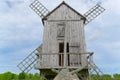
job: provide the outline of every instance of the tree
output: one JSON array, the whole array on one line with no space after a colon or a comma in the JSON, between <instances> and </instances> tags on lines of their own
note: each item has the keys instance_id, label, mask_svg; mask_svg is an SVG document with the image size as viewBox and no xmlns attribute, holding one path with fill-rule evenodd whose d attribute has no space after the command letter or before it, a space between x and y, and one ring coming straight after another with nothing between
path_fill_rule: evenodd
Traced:
<instances>
[{"instance_id":1,"label":"tree","mask_svg":"<svg viewBox=\"0 0 120 80\"><path fill-rule=\"evenodd\" d=\"M113 75L114 79L115 80L120 80L120 74L115 74Z\"/></svg>"},{"instance_id":2,"label":"tree","mask_svg":"<svg viewBox=\"0 0 120 80\"><path fill-rule=\"evenodd\" d=\"M24 80L26 75L24 72L22 72L18 75L18 79L20 80Z\"/></svg>"},{"instance_id":3,"label":"tree","mask_svg":"<svg viewBox=\"0 0 120 80\"><path fill-rule=\"evenodd\" d=\"M33 80L33 74L29 74L29 80Z\"/></svg>"},{"instance_id":4,"label":"tree","mask_svg":"<svg viewBox=\"0 0 120 80\"><path fill-rule=\"evenodd\" d=\"M101 80L113 80L112 76L107 74L101 76Z\"/></svg>"},{"instance_id":5,"label":"tree","mask_svg":"<svg viewBox=\"0 0 120 80\"><path fill-rule=\"evenodd\" d=\"M11 72L7 72L3 74L3 80L11 80L12 78L12 73Z\"/></svg>"},{"instance_id":6,"label":"tree","mask_svg":"<svg viewBox=\"0 0 120 80\"><path fill-rule=\"evenodd\" d=\"M4 79L4 75L2 74L0 74L0 80L4 80L3 77Z\"/></svg>"},{"instance_id":7,"label":"tree","mask_svg":"<svg viewBox=\"0 0 120 80\"><path fill-rule=\"evenodd\" d=\"M18 75L16 74L12 74L11 76L11 80L18 80Z\"/></svg>"}]
</instances>

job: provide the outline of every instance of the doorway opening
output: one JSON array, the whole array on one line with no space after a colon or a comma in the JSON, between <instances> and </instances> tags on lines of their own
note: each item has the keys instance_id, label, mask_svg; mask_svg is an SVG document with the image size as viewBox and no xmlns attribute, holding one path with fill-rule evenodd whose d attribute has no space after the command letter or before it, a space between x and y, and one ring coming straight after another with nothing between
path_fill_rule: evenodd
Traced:
<instances>
[{"instance_id":1,"label":"doorway opening","mask_svg":"<svg viewBox=\"0 0 120 80\"><path fill-rule=\"evenodd\" d=\"M64 53L63 55L64 51L64 43L62 42L63 43L59 43L59 54L60 52L59 57L59 66L63 66L64 64Z\"/></svg>"},{"instance_id":2,"label":"doorway opening","mask_svg":"<svg viewBox=\"0 0 120 80\"><path fill-rule=\"evenodd\" d=\"M69 67L70 65L70 58L69 47L69 43L67 43L66 47L67 51L66 49L67 53L67 63Z\"/></svg>"}]
</instances>

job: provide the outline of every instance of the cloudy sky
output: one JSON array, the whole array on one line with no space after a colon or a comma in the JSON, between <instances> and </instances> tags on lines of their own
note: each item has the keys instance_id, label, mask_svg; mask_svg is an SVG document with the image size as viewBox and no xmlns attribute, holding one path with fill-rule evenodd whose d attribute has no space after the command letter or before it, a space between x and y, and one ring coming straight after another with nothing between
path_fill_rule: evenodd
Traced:
<instances>
[{"instance_id":1,"label":"cloudy sky","mask_svg":"<svg viewBox=\"0 0 120 80\"><path fill-rule=\"evenodd\" d=\"M29 8L29 4L34 0L0 0L0 73L10 71L15 73L19 73L21 71L15 66L21 61L29 54L34 50L42 43L43 27L41 20L41 18ZM100 3L107 10L103 13L93 21L87 25L86 25L85 29L86 39L87 51L94 52L94 60L95 62L104 73L112 74L116 73L120 73L120 24L120 0L64 0L71 6L75 9L82 14L83 14L95 5L95 4ZM59 4L60 4L63 0L38 0L42 3L51 11L53 9ZM37 72L36 70L32 70L31 72Z\"/></svg>"}]
</instances>

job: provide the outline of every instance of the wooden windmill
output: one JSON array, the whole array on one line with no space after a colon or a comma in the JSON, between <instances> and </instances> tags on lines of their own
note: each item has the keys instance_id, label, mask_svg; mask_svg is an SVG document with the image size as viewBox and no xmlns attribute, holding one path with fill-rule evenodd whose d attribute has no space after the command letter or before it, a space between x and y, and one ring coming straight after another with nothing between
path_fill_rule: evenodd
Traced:
<instances>
[{"instance_id":1,"label":"wooden windmill","mask_svg":"<svg viewBox=\"0 0 120 80\"><path fill-rule=\"evenodd\" d=\"M40 75L44 77L48 80L91 80L90 77L90 70L92 70L96 72L97 74L102 73L98 68L93 62L92 60L92 56L93 52L87 52L86 50L85 39L84 30L84 26L91 22L93 20L103 12L106 10L98 4L97 4L87 12L83 15L79 13L74 9L64 2L64 1L53 10L52 11L48 11L48 9L41 4L38 0L35 0L34 2L30 4L30 6L42 19L42 20L44 27L43 43L18 65L19 68L24 72L29 72L34 66L36 70L37 69L40 70Z\"/></svg>"}]
</instances>

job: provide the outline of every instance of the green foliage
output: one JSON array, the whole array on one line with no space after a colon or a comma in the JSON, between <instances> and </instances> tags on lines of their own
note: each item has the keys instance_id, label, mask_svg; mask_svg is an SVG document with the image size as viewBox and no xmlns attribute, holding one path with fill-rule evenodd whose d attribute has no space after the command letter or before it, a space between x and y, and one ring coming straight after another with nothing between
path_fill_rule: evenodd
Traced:
<instances>
[{"instance_id":1,"label":"green foliage","mask_svg":"<svg viewBox=\"0 0 120 80\"><path fill-rule=\"evenodd\" d=\"M113 75L114 79L115 80L120 80L120 74L115 74Z\"/></svg>"},{"instance_id":2,"label":"green foliage","mask_svg":"<svg viewBox=\"0 0 120 80\"><path fill-rule=\"evenodd\" d=\"M101 76L101 80L114 80L111 75L106 74Z\"/></svg>"},{"instance_id":3,"label":"green foliage","mask_svg":"<svg viewBox=\"0 0 120 80\"><path fill-rule=\"evenodd\" d=\"M12 73L10 72L6 72L5 74L4 72L3 79L6 80L11 80L12 78Z\"/></svg>"},{"instance_id":4,"label":"green foliage","mask_svg":"<svg viewBox=\"0 0 120 80\"><path fill-rule=\"evenodd\" d=\"M0 74L0 80L5 80L3 79L4 75L5 74Z\"/></svg>"},{"instance_id":5,"label":"green foliage","mask_svg":"<svg viewBox=\"0 0 120 80\"><path fill-rule=\"evenodd\" d=\"M113 79L111 75L106 74L99 76L95 74L93 74L91 75L92 79L93 80L115 80L117 79ZM118 79L120 80L120 78Z\"/></svg>"},{"instance_id":6,"label":"green foliage","mask_svg":"<svg viewBox=\"0 0 120 80\"><path fill-rule=\"evenodd\" d=\"M38 73L32 74L27 74L23 72L19 73L20 74L16 74L9 72L5 72L7 73L0 74L0 80L44 80L44 79L40 77Z\"/></svg>"},{"instance_id":7,"label":"green foliage","mask_svg":"<svg viewBox=\"0 0 120 80\"><path fill-rule=\"evenodd\" d=\"M26 76L27 75L23 72L19 74L18 77L19 80L21 79L24 80Z\"/></svg>"},{"instance_id":8,"label":"green foliage","mask_svg":"<svg viewBox=\"0 0 120 80\"><path fill-rule=\"evenodd\" d=\"M31 74L27 74L23 72L18 74L15 74L10 72L6 72L2 74L0 74L0 80L45 80L39 76L39 73ZM100 76L99 76L95 74L90 75L92 76L92 80L120 80L120 74L114 74L112 78L112 76L107 74Z\"/></svg>"},{"instance_id":9,"label":"green foliage","mask_svg":"<svg viewBox=\"0 0 120 80\"><path fill-rule=\"evenodd\" d=\"M95 75L97 74L92 74L91 76L93 80L98 80L99 76Z\"/></svg>"}]
</instances>

